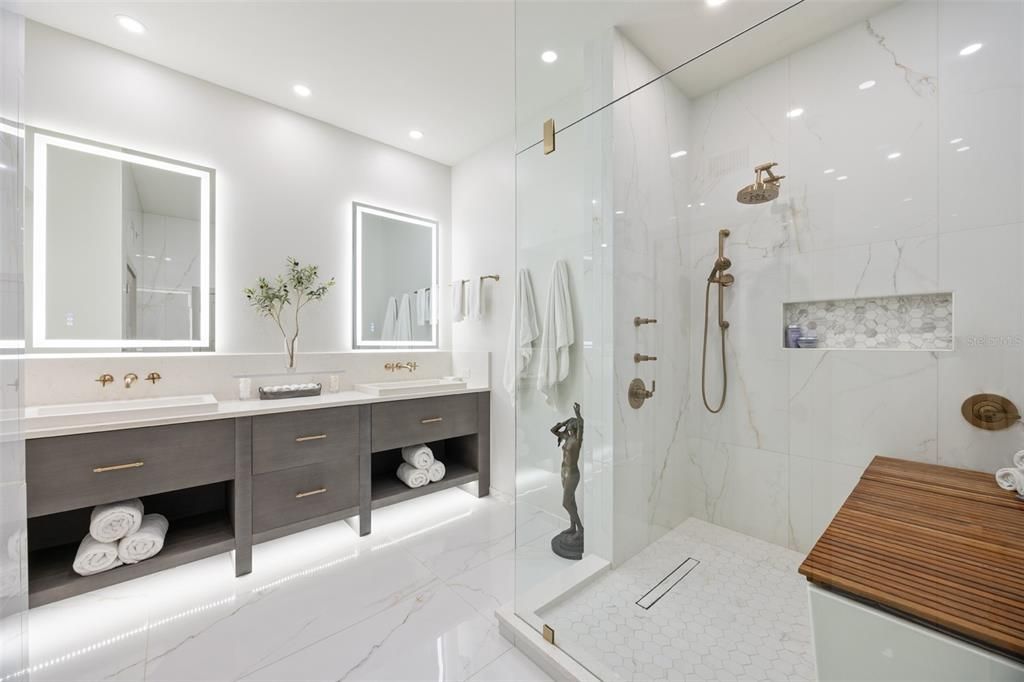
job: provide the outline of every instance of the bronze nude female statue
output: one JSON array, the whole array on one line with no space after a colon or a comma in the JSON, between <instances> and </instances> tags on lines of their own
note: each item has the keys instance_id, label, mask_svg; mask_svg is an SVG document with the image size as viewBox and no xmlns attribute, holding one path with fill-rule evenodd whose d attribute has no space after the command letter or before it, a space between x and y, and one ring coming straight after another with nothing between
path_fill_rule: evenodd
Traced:
<instances>
[{"instance_id":1,"label":"bronze nude female statue","mask_svg":"<svg viewBox=\"0 0 1024 682\"><path fill-rule=\"evenodd\" d=\"M566 559L578 560L582 559L584 540L584 529L579 514L575 498L575 494L581 478L579 463L584 431L584 424L579 403L574 403L575 416L557 424L551 429L562 449L561 479L563 490L562 505L569 515L570 527L551 539L552 552Z\"/></svg>"}]
</instances>

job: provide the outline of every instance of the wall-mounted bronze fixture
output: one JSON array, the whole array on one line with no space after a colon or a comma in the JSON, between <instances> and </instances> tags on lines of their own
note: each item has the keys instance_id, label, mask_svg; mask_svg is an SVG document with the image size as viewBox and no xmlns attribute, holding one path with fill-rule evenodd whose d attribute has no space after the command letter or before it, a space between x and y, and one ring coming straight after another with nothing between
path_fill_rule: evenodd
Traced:
<instances>
[{"instance_id":1,"label":"wall-mounted bronze fixture","mask_svg":"<svg viewBox=\"0 0 1024 682\"><path fill-rule=\"evenodd\" d=\"M730 235L730 231L726 229L720 229L718 235L718 256L714 263L713 268L707 280L705 299L701 375L701 389L703 402L707 410L712 413L718 413L723 409L727 394L728 380L725 339L727 330L731 324L724 318L724 290L735 283L734 276L726 272L732 265L731 260L725 256L725 241ZM716 407L712 407L707 397L706 378L706 360L708 344L708 336L710 297L712 284L717 286L718 300L718 325L720 329L722 376L723 384L721 398Z\"/></svg>"},{"instance_id":2,"label":"wall-mounted bronze fixture","mask_svg":"<svg viewBox=\"0 0 1024 682\"><path fill-rule=\"evenodd\" d=\"M628 401L630 406L634 409L640 409L644 404L646 400L652 398L656 389L656 381L652 380L651 390L647 390L644 382L641 378L637 378L631 381L628 390Z\"/></svg>"},{"instance_id":3,"label":"wall-mounted bronze fixture","mask_svg":"<svg viewBox=\"0 0 1024 682\"><path fill-rule=\"evenodd\" d=\"M543 125L543 153L546 155L553 153L556 149L555 128L555 123L553 119L547 119Z\"/></svg>"},{"instance_id":4,"label":"wall-mounted bronze fixture","mask_svg":"<svg viewBox=\"0 0 1024 682\"><path fill-rule=\"evenodd\" d=\"M1019 411L1012 401L1000 395L983 393L970 396L963 403L961 408L962 416L972 425L983 430L1003 430L1020 421L1021 416Z\"/></svg>"},{"instance_id":5,"label":"wall-mounted bronze fixture","mask_svg":"<svg viewBox=\"0 0 1024 682\"><path fill-rule=\"evenodd\" d=\"M657 356L652 356L638 353L634 353L634 363L638 364L644 362L657 361Z\"/></svg>"},{"instance_id":6,"label":"wall-mounted bronze fixture","mask_svg":"<svg viewBox=\"0 0 1024 682\"><path fill-rule=\"evenodd\" d=\"M393 372L405 369L411 372L415 372L419 365L414 361L408 362L390 362L385 364L385 370L388 371Z\"/></svg>"},{"instance_id":7,"label":"wall-mounted bronze fixture","mask_svg":"<svg viewBox=\"0 0 1024 682\"><path fill-rule=\"evenodd\" d=\"M639 327L643 325L653 324L657 324L657 319L653 318L644 318L638 316L634 318L634 326Z\"/></svg>"},{"instance_id":8,"label":"wall-mounted bronze fixture","mask_svg":"<svg viewBox=\"0 0 1024 682\"><path fill-rule=\"evenodd\" d=\"M132 386L139 378L137 374L133 372L128 372L124 377L124 385L126 389L130 389Z\"/></svg>"},{"instance_id":9,"label":"wall-mounted bronze fixture","mask_svg":"<svg viewBox=\"0 0 1024 682\"><path fill-rule=\"evenodd\" d=\"M144 379L154 385L163 378L158 372L150 372Z\"/></svg>"},{"instance_id":10,"label":"wall-mounted bronze fixture","mask_svg":"<svg viewBox=\"0 0 1024 682\"><path fill-rule=\"evenodd\" d=\"M105 388L107 384L114 382L114 376L108 373L101 374L97 379L93 380L100 383Z\"/></svg>"}]
</instances>

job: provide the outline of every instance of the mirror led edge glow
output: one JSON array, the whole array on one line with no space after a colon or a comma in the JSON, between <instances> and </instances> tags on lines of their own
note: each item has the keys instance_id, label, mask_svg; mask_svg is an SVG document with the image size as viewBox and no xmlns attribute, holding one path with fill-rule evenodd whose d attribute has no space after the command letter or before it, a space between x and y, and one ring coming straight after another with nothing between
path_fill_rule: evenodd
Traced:
<instances>
[{"instance_id":1,"label":"mirror led edge glow","mask_svg":"<svg viewBox=\"0 0 1024 682\"><path fill-rule=\"evenodd\" d=\"M354 338L353 350L378 349L434 348L438 347L438 323L431 324L431 341L401 341L367 340L363 338L362 254L362 216L366 214L393 219L426 227L431 228L431 273L432 305L439 319L441 302L437 297L439 287L438 276L438 221L373 206L362 202L353 201L353 216L354 248L352 253L355 303Z\"/></svg>"},{"instance_id":2,"label":"mirror led edge glow","mask_svg":"<svg viewBox=\"0 0 1024 682\"><path fill-rule=\"evenodd\" d=\"M210 186L211 182L210 171L80 141L54 136L37 130L34 134L32 245L32 346L39 348L204 348L209 346L210 320ZM140 339L47 339L46 333L46 206L47 150L49 145L188 175L199 179L201 208L200 223L200 338L184 340Z\"/></svg>"}]
</instances>

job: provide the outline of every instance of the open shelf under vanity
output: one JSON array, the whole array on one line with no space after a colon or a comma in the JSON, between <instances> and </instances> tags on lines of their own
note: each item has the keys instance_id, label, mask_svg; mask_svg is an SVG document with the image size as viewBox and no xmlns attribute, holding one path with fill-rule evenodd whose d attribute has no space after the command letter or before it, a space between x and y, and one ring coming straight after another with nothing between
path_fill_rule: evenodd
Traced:
<instances>
[{"instance_id":1,"label":"open shelf under vanity","mask_svg":"<svg viewBox=\"0 0 1024 682\"><path fill-rule=\"evenodd\" d=\"M476 444L477 436L473 434L427 443L433 452L436 459L444 463L446 468L446 475L442 480L417 488L410 488L396 476L397 467L402 463L401 449L394 449L373 453L371 461L371 508L376 509L479 480L478 455Z\"/></svg>"}]
</instances>

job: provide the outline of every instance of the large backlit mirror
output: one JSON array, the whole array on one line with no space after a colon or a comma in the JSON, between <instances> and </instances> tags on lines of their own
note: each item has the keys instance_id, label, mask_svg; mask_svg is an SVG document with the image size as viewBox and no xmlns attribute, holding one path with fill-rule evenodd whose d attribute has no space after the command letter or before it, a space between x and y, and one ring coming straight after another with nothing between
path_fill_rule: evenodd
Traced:
<instances>
[{"instance_id":1,"label":"large backlit mirror","mask_svg":"<svg viewBox=\"0 0 1024 682\"><path fill-rule=\"evenodd\" d=\"M32 184L31 347L43 349L179 349L212 350L213 206L214 173L211 169L40 130L28 130Z\"/></svg>"},{"instance_id":2,"label":"large backlit mirror","mask_svg":"<svg viewBox=\"0 0 1024 682\"><path fill-rule=\"evenodd\" d=\"M437 221L358 203L353 203L354 259L354 348L437 347L437 313L439 303L437 257Z\"/></svg>"}]
</instances>

